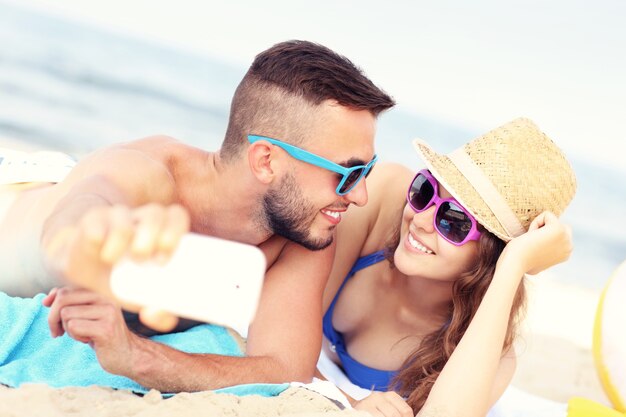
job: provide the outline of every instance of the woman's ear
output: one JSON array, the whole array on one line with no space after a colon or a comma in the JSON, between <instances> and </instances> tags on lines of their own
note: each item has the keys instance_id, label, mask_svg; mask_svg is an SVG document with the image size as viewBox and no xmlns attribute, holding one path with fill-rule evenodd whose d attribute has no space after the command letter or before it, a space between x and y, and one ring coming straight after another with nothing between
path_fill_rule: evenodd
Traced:
<instances>
[{"instance_id":1,"label":"woman's ear","mask_svg":"<svg viewBox=\"0 0 626 417\"><path fill-rule=\"evenodd\" d=\"M263 140L259 140L248 147L247 153L250 170L255 177L264 184L270 184L276 176L273 164L275 164L273 150L273 146L268 142Z\"/></svg>"}]
</instances>

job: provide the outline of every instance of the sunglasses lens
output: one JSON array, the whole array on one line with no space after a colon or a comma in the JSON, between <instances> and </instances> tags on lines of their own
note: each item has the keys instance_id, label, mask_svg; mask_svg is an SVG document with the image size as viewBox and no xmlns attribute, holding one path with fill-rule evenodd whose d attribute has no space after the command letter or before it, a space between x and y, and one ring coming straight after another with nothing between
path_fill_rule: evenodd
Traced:
<instances>
[{"instance_id":1,"label":"sunglasses lens","mask_svg":"<svg viewBox=\"0 0 626 417\"><path fill-rule=\"evenodd\" d=\"M424 210L433 198L434 194L434 188L430 181L428 181L427 177L419 173L414 180L411 186L410 193L409 192L410 203L414 209L419 210Z\"/></svg>"},{"instance_id":2,"label":"sunglasses lens","mask_svg":"<svg viewBox=\"0 0 626 417\"><path fill-rule=\"evenodd\" d=\"M459 243L463 241L469 234L472 226L472 221L459 206L451 202L444 202L439 208L436 214L436 222L437 228L441 234L452 242Z\"/></svg>"},{"instance_id":3,"label":"sunglasses lens","mask_svg":"<svg viewBox=\"0 0 626 417\"><path fill-rule=\"evenodd\" d=\"M339 190L343 194L349 192L359 181L364 168L359 168L350 172Z\"/></svg>"}]
</instances>

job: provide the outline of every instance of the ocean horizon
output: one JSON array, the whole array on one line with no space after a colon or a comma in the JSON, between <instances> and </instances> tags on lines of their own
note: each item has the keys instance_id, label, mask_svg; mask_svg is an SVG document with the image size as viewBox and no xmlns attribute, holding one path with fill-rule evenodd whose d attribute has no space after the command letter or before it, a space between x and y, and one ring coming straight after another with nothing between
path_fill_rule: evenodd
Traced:
<instances>
[{"instance_id":1,"label":"ocean horizon","mask_svg":"<svg viewBox=\"0 0 626 417\"><path fill-rule=\"evenodd\" d=\"M218 149L225 132L231 97L246 69L210 57L78 22L0 2L0 146L3 138L20 140L45 149L58 150L79 156L109 144L157 134L166 134L203 149ZM578 192L562 219L572 225L575 248L570 260L551 269L557 281L579 285L596 290L602 287L612 272L626 257L626 239L612 220L623 216L626 205L626 182L623 172L592 160L575 159L570 157L578 180ZM425 138L438 152L448 152L482 133L462 125L417 114L400 106L380 116L376 142L377 151L382 161L395 161L417 170L422 165L410 145L414 137Z\"/></svg>"}]
</instances>

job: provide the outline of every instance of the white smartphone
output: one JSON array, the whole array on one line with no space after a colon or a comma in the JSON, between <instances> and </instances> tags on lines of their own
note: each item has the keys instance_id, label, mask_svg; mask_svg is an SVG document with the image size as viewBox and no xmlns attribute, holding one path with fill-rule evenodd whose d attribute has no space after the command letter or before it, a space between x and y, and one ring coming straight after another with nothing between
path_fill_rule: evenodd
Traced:
<instances>
[{"instance_id":1,"label":"white smartphone","mask_svg":"<svg viewBox=\"0 0 626 417\"><path fill-rule=\"evenodd\" d=\"M152 261L139 262L128 259L122 260L112 270L110 281L112 292L121 300L147 307L156 308L187 318L231 327L238 331L246 330L253 319L259 302L266 266L266 260L262 251L254 246L218 238L190 233L182 237L178 247L168 262L162 265Z\"/></svg>"}]
</instances>

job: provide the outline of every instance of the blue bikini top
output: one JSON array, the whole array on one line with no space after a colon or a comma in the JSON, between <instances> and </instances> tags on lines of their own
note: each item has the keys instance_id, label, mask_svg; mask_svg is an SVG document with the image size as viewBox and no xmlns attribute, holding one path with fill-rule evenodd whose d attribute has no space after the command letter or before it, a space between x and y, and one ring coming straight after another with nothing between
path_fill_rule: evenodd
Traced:
<instances>
[{"instance_id":1,"label":"blue bikini top","mask_svg":"<svg viewBox=\"0 0 626 417\"><path fill-rule=\"evenodd\" d=\"M337 353L343 369L345 373L352 383L366 389L371 389L379 391L385 391L389 390L389 385L391 381L396 374L396 371L389 371L381 370L369 367L357 361L351 357L347 351L344 340L343 335L334 329L332 322L333 314L336 302L347 281L358 271L377 263L385 259L384 251L381 250L360 258L355 263L341 285L323 318L323 332L326 337L331 343L331 350Z\"/></svg>"}]
</instances>

